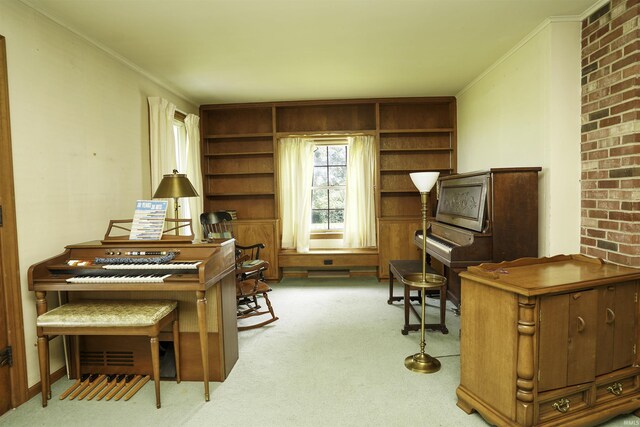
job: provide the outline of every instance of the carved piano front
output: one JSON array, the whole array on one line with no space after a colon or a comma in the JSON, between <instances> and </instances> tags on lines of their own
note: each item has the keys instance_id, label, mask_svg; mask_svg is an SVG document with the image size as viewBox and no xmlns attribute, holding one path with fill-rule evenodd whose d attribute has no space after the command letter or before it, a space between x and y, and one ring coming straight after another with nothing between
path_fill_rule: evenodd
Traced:
<instances>
[{"instance_id":1,"label":"carved piano front","mask_svg":"<svg viewBox=\"0 0 640 427\"><path fill-rule=\"evenodd\" d=\"M198 244L178 241L106 241L69 245L63 253L31 266L28 273L29 290L35 291L38 315L47 311L46 293L50 291L62 291L69 300L82 299L170 299L179 301L181 370L182 379L197 381L207 380L224 381L238 358L238 348L235 291L235 250L234 239L223 242ZM124 374L147 369L148 356L135 357L137 351L147 351L148 343L143 339L137 343L138 337L83 337L81 344L81 373ZM114 352L132 353L125 363L114 359L112 364L108 356ZM208 381L205 381L205 397L208 401Z\"/></svg>"},{"instance_id":2,"label":"carved piano front","mask_svg":"<svg viewBox=\"0 0 640 427\"><path fill-rule=\"evenodd\" d=\"M469 266L487 262L496 262L526 257L538 257L538 173L542 168L495 168L489 170L441 177L438 182L439 196L435 222L430 223L427 232L426 246L427 252L435 267L441 266L442 272L448 279L448 297L456 306L460 305L460 279L458 275ZM415 244L422 250L424 240L421 230L417 230L414 237Z\"/></svg>"}]
</instances>

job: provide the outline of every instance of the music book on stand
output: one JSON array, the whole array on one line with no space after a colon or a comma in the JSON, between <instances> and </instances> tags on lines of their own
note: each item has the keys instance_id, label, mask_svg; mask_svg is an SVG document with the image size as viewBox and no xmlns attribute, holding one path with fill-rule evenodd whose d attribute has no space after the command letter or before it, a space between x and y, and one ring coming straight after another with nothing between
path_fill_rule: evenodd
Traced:
<instances>
[{"instance_id":1,"label":"music book on stand","mask_svg":"<svg viewBox=\"0 0 640 427\"><path fill-rule=\"evenodd\" d=\"M160 240L162 237L168 201L148 200L137 200L129 238L131 240Z\"/></svg>"}]
</instances>

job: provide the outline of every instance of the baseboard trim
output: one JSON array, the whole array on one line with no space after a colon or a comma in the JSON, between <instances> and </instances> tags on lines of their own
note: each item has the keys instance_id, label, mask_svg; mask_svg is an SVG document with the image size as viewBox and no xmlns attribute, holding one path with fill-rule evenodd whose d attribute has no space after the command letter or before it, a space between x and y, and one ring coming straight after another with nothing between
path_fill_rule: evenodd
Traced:
<instances>
[{"instance_id":1,"label":"baseboard trim","mask_svg":"<svg viewBox=\"0 0 640 427\"><path fill-rule=\"evenodd\" d=\"M41 382L39 381L34 385L28 388L28 400L36 396L41 394ZM50 380L51 384L55 383L56 381L65 376L67 372L64 366L58 370L50 375Z\"/></svg>"}]
</instances>

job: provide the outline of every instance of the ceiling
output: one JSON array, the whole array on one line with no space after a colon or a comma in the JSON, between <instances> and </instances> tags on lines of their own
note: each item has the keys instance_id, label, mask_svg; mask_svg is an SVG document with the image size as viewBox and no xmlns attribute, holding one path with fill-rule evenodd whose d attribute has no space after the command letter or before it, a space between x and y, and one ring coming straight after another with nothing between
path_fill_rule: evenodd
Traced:
<instances>
[{"instance_id":1,"label":"ceiling","mask_svg":"<svg viewBox=\"0 0 640 427\"><path fill-rule=\"evenodd\" d=\"M177 94L196 104L317 99L455 95L500 58L549 17L581 16L599 1L593 0L22 0L27 4L149 75Z\"/></svg>"}]
</instances>

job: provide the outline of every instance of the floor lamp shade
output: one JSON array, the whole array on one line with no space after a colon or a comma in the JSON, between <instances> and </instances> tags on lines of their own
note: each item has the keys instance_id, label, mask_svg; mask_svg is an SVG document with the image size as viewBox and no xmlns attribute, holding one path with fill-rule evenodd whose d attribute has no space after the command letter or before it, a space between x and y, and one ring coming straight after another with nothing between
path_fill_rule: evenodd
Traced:
<instances>
[{"instance_id":1,"label":"floor lamp shade","mask_svg":"<svg viewBox=\"0 0 640 427\"><path fill-rule=\"evenodd\" d=\"M436 182L439 176L439 172L417 172L413 173L410 173L410 177L417 189L422 193L428 192L432 189Z\"/></svg>"}]
</instances>

